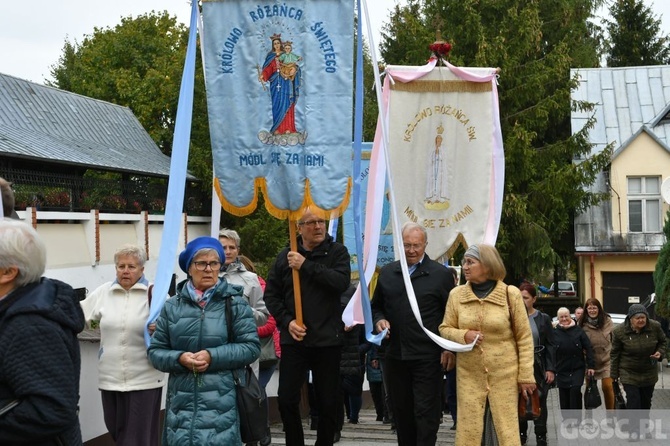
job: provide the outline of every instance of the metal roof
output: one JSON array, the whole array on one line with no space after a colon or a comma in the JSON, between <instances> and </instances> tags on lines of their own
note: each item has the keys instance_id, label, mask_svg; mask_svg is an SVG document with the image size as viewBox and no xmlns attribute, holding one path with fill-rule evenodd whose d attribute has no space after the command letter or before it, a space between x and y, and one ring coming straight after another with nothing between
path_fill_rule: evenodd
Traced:
<instances>
[{"instance_id":1,"label":"metal roof","mask_svg":"<svg viewBox=\"0 0 670 446\"><path fill-rule=\"evenodd\" d=\"M75 165L98 170L107 170L163 177L169 176L170 158L163 154L129 108L31 82L0 73L0 155L63 164Z\"/></svg>"},{"instance_id":2,"label":"metal roof","mask_svg":"<svg viewBox=\"0 0 670 446\"><path fill-rule=\"evenodd\" d=\"M596 105L593 111L572 111L571 124L573 134L582 129L589 117L594 114L597 121L589 133L589 141L595 145L593 152L600 153L608 143L615 142L614 151L622 146L644 126L667 148L670 144L670 121L663 119L670 109L670 66L642 66L634 67L579 69L571 69L571 76L579 74L579 86L571 95L573 100L587 101Z\"/></svg>"}]
</instances>

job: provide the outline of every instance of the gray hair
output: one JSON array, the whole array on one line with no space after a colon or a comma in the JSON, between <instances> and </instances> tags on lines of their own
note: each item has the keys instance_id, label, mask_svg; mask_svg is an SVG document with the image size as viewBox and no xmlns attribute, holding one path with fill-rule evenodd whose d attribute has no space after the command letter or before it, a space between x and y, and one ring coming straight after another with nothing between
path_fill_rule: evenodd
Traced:
<instances>
[{"instance_id":1,"label":"gray hair","mask_svg":"<svg viewBox=\"0 0 670 446\"><path fill-rule=\"evenodd\" d=\"M222 238L226 238L235 242L237 248L239 249L241 240L239 235L236 231L231 229L223 228L223 229L219 231L219 239Z\"/></svg>"},{"instance_id":2,"label":"gray hair","mask_svg":"<svg viewBox=\"0 0 670 446\"><path fill-rule=\"evenodd\" d=\"M32 283L38 282L44 273L46 266L46 247L43 241L35 229L31 226L17 220L3 219L0 222L0 268L16 267L18 271L15 281L16 288Z\"/></svg>"},{"instance_id":3,"label":"gray hair","mask_svg":"<svg viewBox=\"0 0 670 446\"><path fill-rule=\"evenodd\" d=\"M117 249L114 255L114 262L116 266L120 257L129 256L135 257L138 260L139 266L144 266L146 262L146 254L145 250L135 245L129 244L125 244Z\"/></svg>"},{"instance_id":4,"label":"gray hair","mask_svg":"<svg viewBox=\"0 0 670 446\"><path fill-rule=\"evenodd\" d=\"M403 236L408 232L412 231L413 230L420 230L423 234L424 238L424 242L428 242L427 230L422 226L417 223L411 221L407 221L409 222L404 223L402 227L401 233Z\"/></svg>"}]
</instances>

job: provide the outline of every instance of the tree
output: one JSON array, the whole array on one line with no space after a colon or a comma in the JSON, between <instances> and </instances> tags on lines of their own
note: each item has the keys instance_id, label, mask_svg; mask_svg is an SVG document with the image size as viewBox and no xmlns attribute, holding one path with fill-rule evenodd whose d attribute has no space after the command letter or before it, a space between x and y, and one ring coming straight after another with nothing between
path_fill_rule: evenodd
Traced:
<instances>
[{"instance_id":1,"label":"tree","mask_svg":"<svg viewBox=\"0 0 670 446\"><path fill-rule=\"evenodd\" d=\"M167 155L171 154L179 92L188 38L188 29L167 12L157 13L153 12L135 17L122 18L121 23L112 28L95 28L92 34L85 36L81 43L66 41L58 63L52 66L51 73L54 81L46 84L65 90L129 107L160 149ZM196 58L195 94L191 146L189 156L189 169L197 177L202 179L203 190L211 190L211 155L202 65L200 58Z\"/></svg>"},{"instance_id":2,"label":"tree","mask_svg":"<svg viewBox=\"0 0 670 446\"><path fill-rule=\"evenodd\" d=\"M588 0L543 0L533 1L503 0L427 0L423 2L410 0L405 7L396 7L383 34L382 54L386 63L424 65L429 55L428 44L435 40L435 31L441 28L443 37L454 45L449 59L456 65L500 67L499 91L502 132L504 139L506 170L503 212L497 245L505 261L510 279L516 281L522 277L534 277L543 271L567 264L574 254L572 231L574 215L604 198L587 190L609 161L609 150L593 156L586 135L592 122L573 135L570 126L571 109L589 109L588 103L571 103L570 94L579 80L570 78L569 69L575 67L598 67L598 31L588 22L600 2Z\"/></svg>"},{"instance_id":3,"label":"tree","mask_svg":"<svg viewBox=\"0 0 670 446\"><path fill-rule=\"evenodd\" d=\"M663 230L666 240L659 253L653 277L655 287L656 301L655 310L658 315L666 318L670 318L670 211L667 212Z\"/></svg>"},{"instance_id":4,"label":"tree","mask_svg":"<svg viewBox=\"0 0 670 446\"><path fill-rule=\"evenodd\" d=\"M655 17L650 7L646 6L642 0L615 0L610 9L611 20L605 20L606 26L609 36L606 42L608 52L606 64L610 67L660 65L670 63L670 39L661 33L661 20Z\"/></svg>"}]
</instances>

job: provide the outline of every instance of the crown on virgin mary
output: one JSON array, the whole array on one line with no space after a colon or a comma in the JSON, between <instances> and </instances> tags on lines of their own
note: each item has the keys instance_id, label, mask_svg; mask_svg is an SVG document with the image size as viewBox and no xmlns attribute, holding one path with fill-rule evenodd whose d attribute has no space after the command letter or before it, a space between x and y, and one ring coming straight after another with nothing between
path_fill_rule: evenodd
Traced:
<instances>
[{"instance_id":1,"label":"crown on virgin mary","mask_svg":"<svg viewBox=\"0 0 670 446\"><path fill-rule=\"evenodd\" d=\"M270 36L270 40L272 41L276 40L280 40L281 42L281 34L272 34L274 35Z\"/></svg>"},{"instance_id":2,"label":"crown on virgin mary","mask_svg":"<svg viewBox=\"0 0 670 446\"><path fill-rule=\"evenodd\" d=\"M437 133L440 134L442 134L444 131L444 127L440 124L437 129Z\"/></svg>"}]
</instances>

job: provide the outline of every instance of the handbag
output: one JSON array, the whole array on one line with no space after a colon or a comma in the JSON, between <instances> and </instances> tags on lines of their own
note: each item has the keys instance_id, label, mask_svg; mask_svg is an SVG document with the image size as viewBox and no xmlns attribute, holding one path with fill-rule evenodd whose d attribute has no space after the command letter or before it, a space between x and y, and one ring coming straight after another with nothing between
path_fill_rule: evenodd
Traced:
<instances>
[{"instance_id":1,"label":"handbag","mask_svg":"<svg viewBox=\"0 0 670 446\"><path fill-rule=\"evenodd\" d=\"M526 398L522 393L519 393L518 404L519 420L524 421L533 421L539 418L541 414L540 397L541 395L538 387L536 387L534 391L531 393L530 398Z\"/></svg>"},{"instance_id":2,"label":"handbag","mask_svg":"<svg viewBox=\"0 0 670 446\"><path fill-rule=\"evenodd\" d=\"M257 442L265 438L270 434L268 422L267 396L265 390L260 384L249 364L244 367L244 381L242 381L238 375L237 370L232 370L236 393L236 399L240 428L241 439L243 443L248 443ZM229 340L233 340L232 325L232 317L230 303L230 297L225 300L226 320Z\"/></svg>"},{"instance_id":3,"label":"handbag","mask_svg":"<svg viewBox=\"0 0 670 446\"><path fill-rule=\"evenodd\" d=\"M615 380L613 383L613 387L615 400L615 410L625 410L627 405L626 400L621 389L619 381Z\"/></svg>"},{"instance_id":4,"label":"handbag","mask_svg":"<svg viewBox=\"0 0 670 446\"><path fill-rule=\"evenodd\" d=\"M528 399L520 392L518 396L518 415L520 420L532 421L537 419L541 416L540 393L539 387L537 383L535 388ZM507 303L512 330L515 334L514 314L511 308L508 287L506 290ZM517 356L518 354L518 347L515 339L515 346L517 349Z\"/></svg>"},{"instance_id":5,"label":"handbag","mask_svg":"<svg viewBox=\"0 0 670 446\"><path fill-rule=\"evenodd\" d=\"M259 365L260 369L265 369L269 368L273 366L278 363L278 358L276 354L274 342L274 337L271 335L267 337L260 338L261 350L259 361Z\"/></svg>"},{"instance_id":6,"label":"handbag","mask_svg":"<svg viewBox=\"0 0 670 446\"><path fill-rule=\"evenodd\" d=\"M600 394L598 390L597 384L597 380L593 378L588 378L588 381L584 395L584 408L588 410L589 409L595 409L601 406L602 402Z\"/></svg>"}]
</instances>

